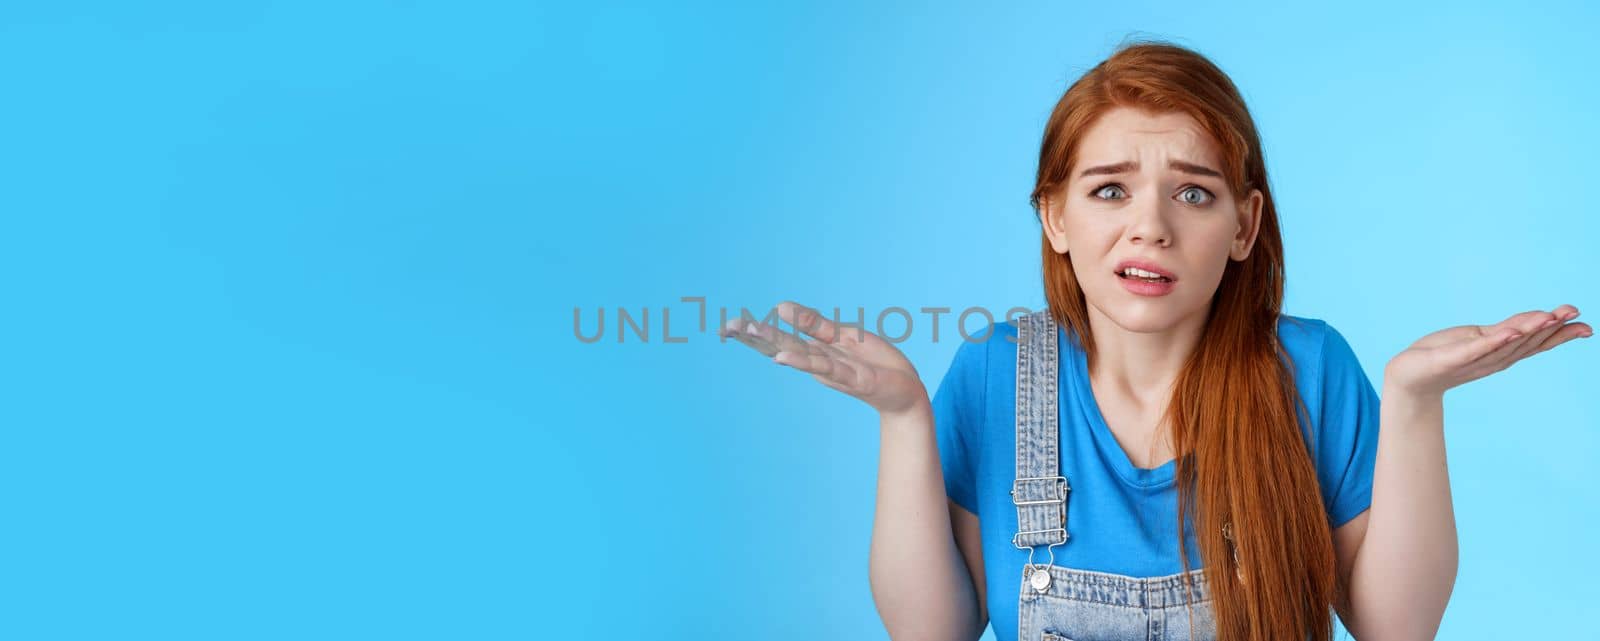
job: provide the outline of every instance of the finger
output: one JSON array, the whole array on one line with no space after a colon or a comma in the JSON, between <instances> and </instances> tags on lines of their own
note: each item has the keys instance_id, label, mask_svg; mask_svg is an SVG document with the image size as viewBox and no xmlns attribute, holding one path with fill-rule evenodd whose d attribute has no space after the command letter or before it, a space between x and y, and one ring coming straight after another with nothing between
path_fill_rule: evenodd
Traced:
<instances>
[{"instance_id":1,"label":"finger","mask_svg":"<svg viewBox=\"0 0 1600 641\"><path fill-rule=\"evenodd\" d=\"M1541 341L1537 347L1526 356L1530 356L1546 351L1568 341L1593 335L1593 328L1585 323L1571 323L1557 326L1552 334Z\"/></svg>"},{"instance_id":2,"label":"finger","mask_svg":"<svg viewBox=\"0 0 1600 641\"><path fill-rule=\"evenodd\" d=\"M1536 310L1514 314L1497 324L1482 328L1486 335L1493 336L1498 332L1511 332L1517 335L1506 339L1515 343L1505 350L1506 345L1495 345L1490 352L1468 362L1474 363L1498 361L1520 349L1530 335L1539 330L1545 322L1555 317L1549 312Z\"/></svg>"},{"instance_id":3,"label":"finger","mask_svg":"<svg viewBox=\"0 0 1600 641\"><path fill-rule=\"evenodd\" d=\"M724 338L735 337L739 333L747 331L747 326L758 322L754 320L742 316L733 318L727 319L718 331L719 336Z\"/></svg>"},{"instance_id":4,"label":"finger","mask_svg":"<svg viewBox=\"0 0 1600 641\"><path fill-rule=\"evenodd\" d=\"M769 342L758 337L741 332L735 332L731 335L734 339L769 357L775 356L780 350Z\"/></svg>"},{"instance_id":5,"label":"finger","mask_svg":"<svg viewBox=\"0 0 1600 641\"><path fill-rule=\"evenodd\" d=\"M847 362L833 358L825 354L813 352L797 352L785 350L780 352L774 357L774 361L837 383L842 386L853 388L859 381L856 368Z\"/></svg>"},{"instance_id":6,"label":"finger","mask_svg":"<svg viewBox=\"0 0 1600 641\"><path fill-rule=\"evenodd\" d=\"M813 309L792 301L782 301L777 307L780 318L797 328L801 332L818 340L825 343L834 343L838 337L838 330L837 325L822 317L820 313Z\"/></svg>"},{"instance_id":7,"label":"finger","mask_svg":"<svg viewBox=\"0 0 1600 641\"><path fill-rule=\"evenodd\" d=\"M1561 324L1557 328L1555 335L1551 338L1546 339L1545 344L1539 351L1549 348L1573 338L1583 338L1593 335L1593 327L1584 323L1570 323L1582 313L1575 306L1567 304L1558 307L1554 312ZM1573 332L1573 336L1568 336L1561 332ZM1569 330L1568 326L1574 328Z\"/></svg>"},{"instance_id":8,"label":"finger","mask_svg":"<svg viewBox=\"0 0 1600 641\"><path fill-rule=\"evenodd\" d=\"M1531 355L1546 350L1555 345L1575 337L1578 330L1568 330L1566 337L1555 343L1548 342L1550 338L1565 327L1564 323L1576 317L1579 313L1574 305L1562 304L1547 314L1535 315L1540 324L1534 327L1525 340L1521 340L1517 350L1506 357L1502 367L1506 367Z\"/></svg>"},{"instance_id":9,"label":"finger","mask_svg":"<svg viewBox=\"0 0 1600 641\"><path fill-rule=\"evenodd\" d=\"M1552 312L1564 323L1570 321L1578 316L1580 312L1575 306L1568 304L1563 304Z\"/></svg>"},{"instance_id":10,"label":"finger","mask_svg":"<svg viewBox=\"0 0 1600 641\"><path fill-rule=\"evenodd\" d=\"M772 357L779 351L777 346L760 336L758 332L749 326L755 322L741 317L727 320L718 330L718 336L723 339L732 338L768 357Z\"/></svg>"},{"instance_id":11,"label":"finger","mask_svg":"<svg viewBox=\"0 0 1600 641\"><path fill-rule=\"evenodd\" d=\"M1470 365L1492 357L1496 353L1515 343L1516 339L1520 338L1524 335L1519 331L1511 328L1495 328L1491 327L1481 329L1482 335L1475 339L1460 342L1450 346L1440 348L1443 359L1459 367Z\"/></svg>"},{"instance_id":12,"label":"finger","mask_svg":"<svg viewBox=\"0 0 1600 641\"><path fill-rule=\"evenodd\" d=\"M1563 304L1551 311L1551 318L1545 320L1541 326L1523 345L1512 358L1513 363L1529 356L1549 349L1561 343L1581 335L1582 328L1567 331L1567 323L1578 316L1580 312L1574 305ZM1568 333L1556 335L1564 331Z\"/></svg>"},{"instance_id":13,"label":"finger","mask_svg":"<svg viewBox=\"0 0 1600 641\"><path fill-rule=\"evenodd\" d=\"M1554 311L1549 316L1533 329L1523 340L1519 341L1518 347L1507 357L1510 362L1515 362L1538 350L1544 341L1551 335L1562 328L1560 318Z\"/></svg>"},{"instance_id":14,"label":"finger","mask_svg":"<svg viewBox=\"0 0 1600 641\"><path fill-rule=\"evenodd\" d=\"M1511 357L1529 338L1527 334L1514 333L1509 340L1486 355L1471 364L1472 378L1478 378L1502 370L1513 362Z\"/></svg>"},{"instance_id":15,"label":"finger","mask_svg":"<svg viewBox=\"0 0 1600 641\"><path fill-rule=\"evenodd\" d=\"M719 335L725 338L731 337L769 357L774 357L780 350L787 349L798 352L811 351L821 351L829 353L837 358L845 358L849 355L844 351L832 345L813 341L804 341L777 327L749 319L738 318L727 321L719 330Z\"/></svg>"},{"instance_id":16,"label":"finger","mask_svg":"<svg viewBox=\"0 0 1600 641\"><path fill-rule=\"evenodd\" d=\"M824 352L841 359L849 358L849 354L835 344L812 340L805 340L796 335L793 331L786 331L777 326L752 320L745 324L745 332L758 336L774 346L773 353L767 353L768 356L774 356L777 350L786 350L802 353Z\"/></svg>"},{"instance_id":17,"label":"finger","mask_svg":"<svg viewBox=\"0 0 1600 641\"><path fill-rule=\"evenodd\" d=\"M773 325L752 321L746 325L745 331L770 343L780 350L786 350L798 352L810 352L806 347L806 343L792 333Z\"/></svg>"},{"instance_id":18,"label":"finger","mask_svg":"<svg viewBox=\"0 0 1600 641\"><path fill-rule=\"evenodd\" d=\"M726 320L718 329L718 333L719 337L726 338L731 336L735 333L742 329L745 319L736 317Z\"/></svg>"},{"instance_id":19,"label":"finger","mask_svg":"<svg viewBox=\"0 0 1600 641\"><path fill-rule=\"evenodd\" d=\"M1534 310L1515 314L1499 322L1488 326L1483 326L1484 332L1491 332L1506 329L1514 329L1526 334L1533 332L1547 319L1553 316L1550 312L1539 310Z\"/></svg>"}]
</instances>

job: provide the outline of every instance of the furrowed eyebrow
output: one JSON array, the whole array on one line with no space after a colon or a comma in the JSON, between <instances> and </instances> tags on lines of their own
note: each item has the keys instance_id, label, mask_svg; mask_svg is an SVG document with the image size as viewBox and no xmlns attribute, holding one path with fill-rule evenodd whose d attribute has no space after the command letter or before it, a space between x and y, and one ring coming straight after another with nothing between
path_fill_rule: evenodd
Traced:
<instances>
[{"instance_id":1,"label":"furrowed eyebrow","mask_svg":"<svg viewBox=\"0 0 1600 641\"><path fill-rule=\"evenodd\" d=\"M1169 161L1169 167L1176 170L1186 173L1217 178L1223 178L1220 173L1205 166L1177 160Z\"/></svg>"},{"instance_id":2,"label":"furrowed eyebrow","mask_svg":"<svg viewBox=\"0 0 1600 641\"><path fill-rule=\"evenodd\" d=\"M1087 168L1079 174L1080 178L1092 175L1114 175L1138 170L1140 163L1129 161L1118 163ZM1169 161L1169 168L1189 174L1219 178L1223 177L1220 173L1205 166L1178 160Z\"/></svg>"},{"instance_id":3,"label":"furrowed eyebrow","mask_svg":"<svg viewBox=\"0 0 1600 641\"><path fill-rule=\"evenodd\" d=\"M1112 175L1134 171L1138 170L1139 164L1135 162L1126 161L1120 163L1091 167L1084 170L1079 176L1080 178L1092 175Z\"/></svg>"}]
</instances>

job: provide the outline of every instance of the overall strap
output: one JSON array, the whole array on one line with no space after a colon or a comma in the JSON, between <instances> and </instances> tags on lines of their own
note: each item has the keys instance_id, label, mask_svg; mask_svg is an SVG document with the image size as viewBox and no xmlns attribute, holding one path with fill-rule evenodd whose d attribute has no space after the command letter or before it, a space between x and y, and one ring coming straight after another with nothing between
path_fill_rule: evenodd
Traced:
<instances>
[{"instance_id":1,"label":"overall strap","mask_svg":"<svg viewBox=\"0 0 1600 641\"><path fill-rule=\"evenodd\" d=\"M1025 573L1032 575L1034 546L1046 545L1053 565L1053 548L1067 541L1066 520L1067 497L1070 491L1067 479L1060 474L1061 456L1059 451L1058 400L1059 361L1057 333L1059 326L1045 309L1013 320L1018 326L1016 400L1016 476L1011 494L1017 510L1018 530L1013 538L1013 546L1030 551ZM1040 572L1032 586L1041 591L1048 587L1049 572Z\"/></svg>"}]
</instances>

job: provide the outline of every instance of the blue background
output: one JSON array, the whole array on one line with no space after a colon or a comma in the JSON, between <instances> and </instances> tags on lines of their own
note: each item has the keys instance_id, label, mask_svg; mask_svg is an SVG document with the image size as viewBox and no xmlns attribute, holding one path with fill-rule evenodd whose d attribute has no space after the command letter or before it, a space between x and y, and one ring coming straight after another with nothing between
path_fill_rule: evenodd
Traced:
<instances>
[{"instance_id":1,"label":"blue background","mask_svg":"<svg viewBox=\"0 0 1600 641\"><path fill-rule=\"evenodd\" d=\"M822 307L1042 307L1037 225L1027 204L1044 119L1065 86L1129 37L1163 37L1211 56L1240 85L1262 131L1289 252L1287 313L1325 319L1347 336L1377 385L1386 359L1428 331L1569 303L1598 315L1594 149L1600 149L1592 7L1367 4L1334 10L1237 3L699 3L7 3L0 18L0 269L5 298L0 450L0 638L884 639L866 577L878 450L875 414L865 405L695 327L697 307L764 310L786 298ZM1596 346L1579 340L1448 394L1446 431L1463 556L1440 639L1585 636L1600 514L1591 471L1599 452ZM933 386L958 345L947 316L936 344L923 325L901 346ZM573 310L608 309L607 340L588 345L574 338ZM615 340L616 309L651 310L650 342ZM661 308L685 343L662 342Z\"/></svg>"}]
</instances>

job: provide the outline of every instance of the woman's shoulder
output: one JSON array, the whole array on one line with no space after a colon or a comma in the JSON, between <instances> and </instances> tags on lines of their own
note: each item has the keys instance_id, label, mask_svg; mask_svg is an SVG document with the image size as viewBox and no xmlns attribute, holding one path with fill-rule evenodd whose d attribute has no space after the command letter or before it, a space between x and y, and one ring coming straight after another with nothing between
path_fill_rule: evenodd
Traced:
<instances>
[{"instance_id":1,"label":"woman's shoulder","mask_svg":"<svg viewBox=\"0 0 1600 641\"><path fill-rule=\"evenodd\" d=\"M955 349L947 375L959 377L969 381L974 385L985 385L992 378L996 380L1009 380L1017 355L1019 330L1015 321L997 319L967 327L958 327L955 338L959 344Z\"/></svg>"},{"instance_id":2,"label":"woman's shoulder","mask_svg":"<svg viewBox=\"0 0 1600 641\"><path fill-rule=\"evenodd\" d=\"M1004 323L991 323L985 326L969 329L960 329L955 338L957 344L948 370L952 374L958 373L967 377L986 378L989 363L993 361L995 348L1008 344L1003 338Z\"/></svg>"},{"instance_id":3,"label":"woman's shoulder","mask_svg":"<svg viewBox=\"0 0 1600 641\"><path fill-rule=\"evenodd\" d=\"M1017 348L1018 334L1017 322L1013 320L1000 321L996 320L971 328L958 328L957 339L963 343L957 350L957 358L993 358L1008 353L1014 357Z\"/></svg>"},{"instance_id":4,"label":"woman's shoulder","mask_svg":"<svg viewBox=\"0 0 1600 641\"><path fill-rule=\"evenodd\" d=\"M1325 334L1330 328L1326 321L1321 319L1279 313L1277 331L1279 339L1292 356L1303 354L1314 356L1320 352Z\"/></svg>"},{"instance_id":5,"label":"woman's shoulder","mask_svg":"<svg viewBox=\"0 0 1600 641\"><path fill-rule=\"evenodd\" d=\"M1315 381L1325 375L1330 366L1334 368L1340 367L1353 358L1353 350L1340 332L1324 319L1279 314L1278 337L1304 384Z\"/></svg>"}]
</instances>

